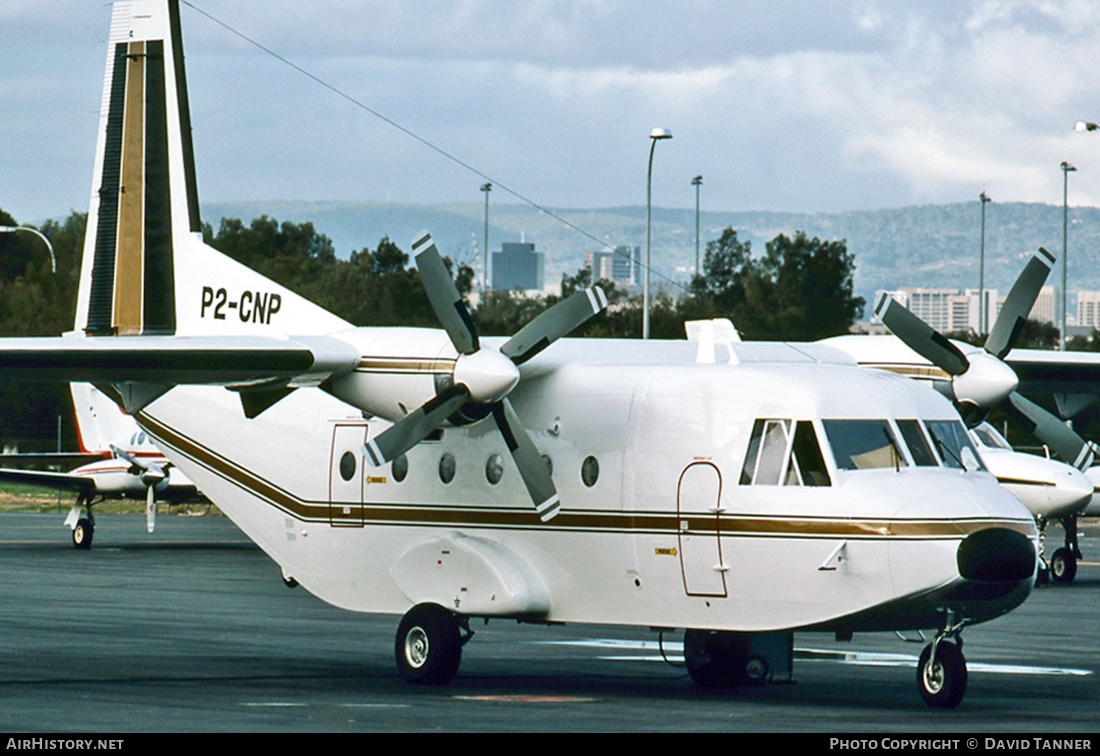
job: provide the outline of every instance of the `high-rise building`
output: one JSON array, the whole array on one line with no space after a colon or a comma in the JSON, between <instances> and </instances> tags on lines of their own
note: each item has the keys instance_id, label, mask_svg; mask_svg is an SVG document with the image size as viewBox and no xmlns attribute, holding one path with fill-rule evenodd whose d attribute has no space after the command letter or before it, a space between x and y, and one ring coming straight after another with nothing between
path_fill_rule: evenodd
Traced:
<instances>
[{"instance_id":1,"label":"high-rise building","mask_svg":"<svg viewBox=\"0 0 1100 756\"><path fill-rule=\"evenodd\" d=\"M640 274L635 271L639 266L638 247L618 246L613 249L609 248L596 252L589 252L586 257L586 264L592 271L593 281L604 279L617 284L627 285L640 281Z\"/></svg>"},{"instance_id":2,"label":"high-rise building","mask_svg":"<svg viewBox=\"0 0 1100 756\"><path fill-rule=\"evenodd\" d=\"M492 256L492 289L510 291L516 289L527 291L541 289L543 285L544 269L544 255L535 251L535 244L526 242L504 242L500 252L494 252Z\"/></svg>"},{"instance_id":3,"label":"high-rise building","mask_svg":"<svg viewBox=\"0 0 1100 756\"><path fill-rule=\"evenodd\" d=\"M981 306L979 301L983 292L975 289L969 289L961 292L956 289L938 289L918 287L903 287L888 293L931 327L942 333L970 331L976 333L982 332L980 318ZM1048 286L1042 288L1029 314L1030 319L1053 323L1056 303L1055 288ZM985 321L985 332L991 330L1006 298L994 289L986 289L984 293ZM1100 324L1100 292L1080 292L1078 296L1078 318L1090 313Z\"/></svg>"}]
</instances>

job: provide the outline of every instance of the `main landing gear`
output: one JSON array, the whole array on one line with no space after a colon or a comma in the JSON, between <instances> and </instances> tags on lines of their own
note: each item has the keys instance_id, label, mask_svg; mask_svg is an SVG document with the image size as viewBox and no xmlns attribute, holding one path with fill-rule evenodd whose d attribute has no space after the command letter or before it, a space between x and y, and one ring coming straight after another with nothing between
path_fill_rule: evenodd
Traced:
<instances>
[{"instance_id":1,"label":"main landing gear","mask_svg":"<svg viewBox=\"0 0 1100 756\"><path fill-rule=\"evenodd\" d=\"M467 619L459 616L444 607L434 604L422 604L414 607L404 616L399 626L395 641L395 655L400 676L408 683L422 685L446 685L453 679L460 665L462 648L474 634L469 630Z\"/></svg>"},{"instance_id":2,"label":"main landing gear","mask_svg":"<svg viewBox=\"0 0 1100 756\"><path fill-rule=\"evenodd\" d=\"M968 674L965 659L962 653L962 642L961 633L964 623L951 624L951 619L949 614L948 627L941 631L929 645L925 647L919 658L916 675L919 692L925 703L934 708L952 709L958 706L964 696L968 681ZM957 644L950 639L957 636Z\"/></svg>"},{"instance_id":3,"label":"main landing gear","mask_svg":"<svg viewBox=\"0 0 1100 756\"><path fill-rule=\"evenodd\" d=\"M90 549L94 533L94 521L91 508L92 498L85 494L80 494L65 523L72 528L72 542L75 549L86 550Z\"/></svg>"},{"instance_id":4,"label":"main landing gear","mask_svg":"<svg viewBox=\"0 0 1100 756\"><path fill-rule=\"evenodd\" d=\"M726 687L762 683L768 679L771 669L766 657L758 653L754 653L752 636L748 634L694 629L687 629L684 636L684 658L689 675L695 684L705 688Z\"/></svg>"}]
</instances>

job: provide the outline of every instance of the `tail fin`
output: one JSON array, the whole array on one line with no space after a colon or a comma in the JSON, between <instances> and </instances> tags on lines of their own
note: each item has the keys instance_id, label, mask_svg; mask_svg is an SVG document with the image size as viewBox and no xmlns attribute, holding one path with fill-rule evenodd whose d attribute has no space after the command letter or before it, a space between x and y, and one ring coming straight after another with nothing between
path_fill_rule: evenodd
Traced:
<instances>
[{"instance_id":1,"label":"tail fin","mask_svg":"<svg viewBox=\"0 0 1100 756\"><path fill-rule=\"evenodd\" d=\"M301 334L331 332L349 324L203 244L182 43L178 0L136 0L114 3L93 183L74 330L87 336L173 334L240 334L262 329Z\"/></svg>"},{"instance_id":2,"label":"tail fin","mask_svg":"<svg viewBox=\"0 0 1100 756\"><path fill-rule=\"evenodd\" d=\"M143 433L132 416L126 414L107 396L91 385L83 383L73 383L70 387L72 395L81 452L108 452L112 445L128 450L139 451L152 451L151 442L146 442Z\"/></svg>"}]
</instances>

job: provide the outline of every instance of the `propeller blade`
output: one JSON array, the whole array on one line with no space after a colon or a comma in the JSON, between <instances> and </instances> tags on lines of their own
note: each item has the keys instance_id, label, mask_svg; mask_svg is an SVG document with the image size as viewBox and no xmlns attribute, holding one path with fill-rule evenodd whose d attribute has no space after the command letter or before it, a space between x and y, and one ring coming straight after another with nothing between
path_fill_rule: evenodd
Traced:
<instances>
[{"instance_id":1,"label":"propeller blade","mask_svg":"<svg viewBox=\"0 0 1100 756\"><path fill-rule=\"evenodd\" d=\"M157 507L155 489L154 485L147 486L146 508L147 522L147 530L150 534L154 532Z\"/></svg>"},{"instance_id":2,"label":"propeller blade","mask_svg":"<svg viewBox=\"0 0 1100 756\"><path fill-rule=\"evenodd\" d=\"M1002 359L1007 355L1014 345L1039 294L1055 262L1055 257L1044 248L1040 248L1032 256L1011 289L989 334L984 347L988 352Z\"/></svg>"},{"instance_id":3,"label":"propeller blade","mask_svg":"<svg viewBox=\"0 0 1100 756\"><path fill-rule=\"evenodd\" d=\"M1013 392L1005 406L1010 415L1024 426L1065 461L1082 471L1090 467L1093 461L1095 449L1094 445L1086 441L1055 415L1017 393Z\"/></svg>"},{"instance_id":4,"label":"propeller blade","mask_svg":"<svg viewBox=\"0 0 1100 756\"><path fill-rule=\"evenodd\" d=\"M424 288L434 312L459 354L471 354L479 350L479 340L476 326L428 232L424 231L413 240L413 250L416 263Z\"/></svg>"},{"instance_id":5,"label":"propeller blade","mask_svg":"<svg viewBox=\"0 0 1100 756\"><path fill-rule=\"evenodd\" d=\"M538 451L509 402L505 399L493 406L493 416L520 473L522 479L535 505L535 509L542 521L547 522L555 517L560 511L560 502L547 462Z\"/></svg>"},{"instance_id":6,"label":"propeller blade","mask_svg":"<svg viewBox=\"0 0 1100 756\"><path fill-rule=\"evenodd\" d=\"M517 365L521 365L536 355L556 340L566 335L606 308L607 300L602 290L597 287L593 287L576 293L545 311L525 326L502 346L500 351Z\"/></svg>"},{"instance_id":7,"label":"propeller blade","mask_svg":"<svg viewBox=\"0 0 1100 756\"><path fill-rule=\"evenodd\" d=\"M892 333L899 337L909 347L952 376L962 375L969 368L969 361L956 346L885 292L880 292L875 307L875 312Z\"/></svg>"},{"instance_id":8,"label":"propeller blade","mask_svg":"<svg viewBox=\"0 0 1100 756\"><path fill-rule=\"evenodd\" d=\"M468 401L469 393L465 387L460 384L452 386L369 441L365 446L365 451L374 466L378 467L400 456L415 446L439 427Z\"/></svg>"}]
</instances>

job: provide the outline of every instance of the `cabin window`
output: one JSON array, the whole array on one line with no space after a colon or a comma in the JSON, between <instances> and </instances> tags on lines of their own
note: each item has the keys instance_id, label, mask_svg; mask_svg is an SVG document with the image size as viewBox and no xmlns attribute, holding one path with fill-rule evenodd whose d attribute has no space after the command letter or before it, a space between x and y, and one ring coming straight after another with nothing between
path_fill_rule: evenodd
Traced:
<instances>
[{"instance_id":1,"label":"cabin window","mask_svg":"<svg viewBox=\"0 0 1100 756\"><path fill-rule=\"evenodd\" d=\"M830 481L816 433L810 421L800 421L796 423L786 419L760 419L755 423L743 466L740 481L741 485L785 485L828 486Z\"/></svg>"},{"instance_id":2,"label":"cabin window","mask_svg":"<svg viewBox=\"0 0 1100 756\"><path fill-rule=\"evenodd\" d=\"M339 464L339 471L341 478L345 481L351 481L355 474L357 463L355 456L351 451L345 451L341 457Z\"/></svg>"},{"instance_id":3,"label":"cabin window","mask_svg":"<svg viewBox=\"0 0 1100 756\"><path fill-rule=\"evenodd\" d=\"M491 485L496 485L502 478L504 468L502 456L498 453L493 453L488 458L485 469L486 478Z\"/></svg>"},{"instance_id":4,"label":"cabin window","mask_svg":"<svg viewBox=\"0 0 1100 756\"><path fill-rule=\"evenodd\" d=\"M391 462L391 474L394 481L399 483L404 481L407 476L409 469L409 465L407 456L402 454Z\"/></svg>"},{"instance_id":5,"label":"cabin window","mask_svg":"<svg viewBox=\"0 0 1100 756\"><path fill-rule=\"evenodd\" d=\"M593 456L588 456L583 461L581 467L581 477L582 481L586 487L591 487L595 485L599 476L599 464L597 459Z\"/></svg>"},{"instance_id":6,"label":"cabin window","mask_svg":"<svg viewBox=\"0 0 1100 756\"><path fill-rule=\"evenodd\" d=\"M898 428L911 454L915 466L935 466L939 464L919 421L914 419L897 420Z\"/></svg>"},{"instance_id":7,"label":"cabin window","mask_svg":"<svg viewBox=\"0 0 1100 756\"><path fill-rule=\"evenodd\" d=\"M933 446L938 453L944 465L948 467L970 471L985 469L976 451L973 446L965 428L960 421L927 421L927 426Z\"/></svg>"},{"instance_id":8,"label":"cabin window","mask_svg":"<svg viewBox=\"0 0 1100 756\"><path fill-rule=\"evenodd\" d=\"M440 459L439 464L439 479L445 484L449 484L454 478L456 470L456 462L454 456L449 452L445 452Z\"/></svg>"},{"instance_id":9,"label":"cabin window","mask_svg":"<svg viewBox=\"0 0 1100 756\"><path fill-rule=\"evenodd\" d=\"M883 468L899 469L908 465L888 422L884 420L843 420L832 419L823 421L823 426L833 451L837 468L844 470L859 470Z\"/></svg>"}]
</instances>

